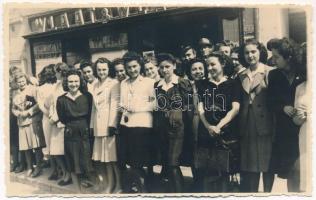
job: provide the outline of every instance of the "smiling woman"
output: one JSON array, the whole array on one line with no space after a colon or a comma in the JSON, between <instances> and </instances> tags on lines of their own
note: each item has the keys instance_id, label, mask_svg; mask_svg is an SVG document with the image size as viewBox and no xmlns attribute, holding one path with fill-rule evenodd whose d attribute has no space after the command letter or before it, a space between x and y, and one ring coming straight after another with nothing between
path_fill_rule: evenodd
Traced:
<instances>
[{"instance_id":1,"label":"smiling woman","mask_svg":"<svg viewBox=\"0 0 316 200\"><path fill-rule=\"evenodd\" d=\"M86 88L83 79L78 71L74 70L69 70L65 78L66 84L64 85L67 92L63 95L58 97L57 102L57 111L58 117L61 123L65 124L65 134L64 138L65 152L65 157L68 169L70 170L72 180L79 191L81 191L80 184L78 177L79 174L82 173L81 166L83 166L85 171L88 173L92 171L92 168L90 156L89 131L89 127L91 114L92 102L92 97L90 93L86 92ZM64 184L69 184L71 180L69 182Z\"/></svg>"}]
</instances>

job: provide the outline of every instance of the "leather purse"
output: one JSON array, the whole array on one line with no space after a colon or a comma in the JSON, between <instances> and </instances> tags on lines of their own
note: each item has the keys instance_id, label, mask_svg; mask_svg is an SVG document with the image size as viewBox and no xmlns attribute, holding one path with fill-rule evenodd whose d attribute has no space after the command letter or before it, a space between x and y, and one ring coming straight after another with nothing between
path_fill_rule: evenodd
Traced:
<instances>
[{"instance_id":1,"label":"leather purse","mask_svg":"<svg viewBox=\"0 0 316 200\"><path fill-rule=\"evenodd\" d=\"M238 142L237 140L227 141L224 140L220 137L218 137L216 143L215 141L215 146L209 148L201 147L197 147L194 158L194 163L196 168L201 168L218 171L227 172L231 172L235 171L238 166Z\"/></svg>"}]
</instances>

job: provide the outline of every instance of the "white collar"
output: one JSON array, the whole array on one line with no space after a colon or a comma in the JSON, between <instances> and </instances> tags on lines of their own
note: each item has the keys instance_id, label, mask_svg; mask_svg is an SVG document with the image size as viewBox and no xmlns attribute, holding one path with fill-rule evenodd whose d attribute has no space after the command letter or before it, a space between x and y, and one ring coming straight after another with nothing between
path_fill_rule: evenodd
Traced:
<instances>
[{"instance_id":1,"label":"white collar","mask_svg":"<svg viewBox=\"0 0 316 200\"><path fill-rule=\"evenodd\" d=\"M209 79L209 82L211 82L215 84L215 85L219 85L224 82L227 81L227 77L225 76L224 76L219 80L221 81L217 82L213 79Z\"/></svg>"},{"instance_id":2,"label":"white collar","mask_svg":"<svg viewBox=\"0 0 316 200\"><path fill-rule=\"evenodd\" d=\"M236 73L238 74L244 71L245 70L247 69L244 67L243 67Z\"/></svg>"},{"instance_id":3,"label":"white collar","mask_svg":"<svg viewBox=\"0 0 316 200\"><path fill-rule=\"evenodd\" d=\"M139 76L133 81L135 82L132 83L130 78L126 79L125 79L127 83L132 84L136 83L137 82L141 81L145 78L141 75L137 75Z\"/></svg>"},{"instance_id":4,"label":"white collar","mask_svg":"<svg viewBox=\"0 0 316 200\"><path fill-rule=\"evenodd\" d=\"M259 63L257 69L255 71L251 71L249 67L248 69L247 67L246 72L247 75L251 80L253 76L254 76L258 73L263 73L265 72L265 68L263 64L261 63Z\"/></svg>"},{"instance_id":5,"label":"white collar","mask_svg":"<svg viewBox=\"0 0 316 200\"><path fill-rule=\"evenodd\" d=\"M178 84L179 80L179 77L174 74L173 74L171 78L171 81L167 84L165 80L166 79L161 79L158 84L158 87L166 85L174 84Z\"/></svg>"},{"instance_id":6,"label":"white collar","mask_svg":"<svg viewBox=\"0 0 316 200\"><path fill-rule=\"evenodd\" d=\"M66 96L74 101L80 96L83 94L79 91L78 92L76 96L72 96L68 91L66 94Z\"/></svg>"}]
</instances>

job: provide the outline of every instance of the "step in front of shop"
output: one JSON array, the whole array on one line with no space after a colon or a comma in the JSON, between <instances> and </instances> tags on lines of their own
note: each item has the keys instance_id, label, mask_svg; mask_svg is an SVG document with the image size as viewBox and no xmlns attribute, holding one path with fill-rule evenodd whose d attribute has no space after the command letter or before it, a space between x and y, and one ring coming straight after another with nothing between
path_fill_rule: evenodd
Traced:
<instances>
[{"instance_id":1,"label":"step in front of shop","mask_svg":"<svg viewBox=\"0 0 316 200\"><path fill-rule=\"evenodd\" d=\"M48 180L49 170L50 169L44 169L41 175L35 178L33 178L26 176L26 172L16 173L10 173L10 181L12 182L16 182L33 186L38 188L39 193L38 194L42 193L43 194L73 194L77 193L74 185L72 184L65 186L59 186L56 181L52 181Z\"/></svg>"}]
</instances>

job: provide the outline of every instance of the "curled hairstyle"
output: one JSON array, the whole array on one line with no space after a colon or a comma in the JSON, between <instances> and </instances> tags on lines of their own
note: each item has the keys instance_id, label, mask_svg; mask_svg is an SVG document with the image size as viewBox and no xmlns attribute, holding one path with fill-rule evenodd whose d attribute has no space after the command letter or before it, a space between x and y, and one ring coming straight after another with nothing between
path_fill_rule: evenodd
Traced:
<instances>
[{"instance_id":1,"label":"curled hairstyle","mask_svg":"<svg viewBox=\"0 0 316 200\"><path fill-rule=\"evenodd\" d=\"M153 65L157 66L157 60L154 58L144 58L143 61L144 65L148 63L152 63Z\"/></svg>"},{"instance_id":2,"label":"curled hairstyle","mask_svg":"<svg viewBox=\"0 0 316 200\"><path fill-rule=\"evenodd\" d=\"M71 67L67 65L67 64L63 62L61 63L57 63L55 66L55 72L61 73L61 76L64 77L66 76L67 72L70 68Z\"/></svg>"},{"instance_id":3,"label":"curled hairstyle","mask_svg":"<svg viewBox=\"0 0 316 200\"><path fill-rule=\"evenodd\" d=\"M45 66L39 74L38 76L39 78L39 84L40 86L46 83L56 83L57 79L56 77L55 66L54 64L50 64L46 66ZM50 70L50 72L47 71Z\"/></svg>"},{"instance_id":4,"label":"curled hairstyle","mask_svg":"<svg viewBox=\"0 0 316 200\"><path fill-rule=\"evenodd\" d=\"M75 69L71 69L69 70L68 70L66 74L64 79L63 80L63 87L64 91L69 91L68 82L68 77L72 75L77 75L79 77L80 83L79 89L82 93L86 93L87 91L87 87L86 82L85 82L83 77L82 76L81 72Z\"/></svg>"},{"instance_id":5,"label":"curled hairstyle","mask_svg":"<svg viewBox=\"0 0 316 200\"><path fill-rule=\"evenodd\" d=\"M130 51L126 53L123 56L124 66L127 74L129 77L128 71L127 73L126 67L127 63L133 61L137 61L141 68L139 73L143 75L145 70L144 71L144 66L143 59L140 55L133 51Z\"/></svg>"},{"instance_id":6,"label":"curled hairstyle","mask_svg":"<svg viewBox=\"0 0 316 200\"><path fill-rule=\"evenodd\" d=\"M159 64L160 66L160 63L164 61L168 61L171 62L171 63L176 65L177 64L177 60L172 54L168 53L161 53L157 55L158 66Z\"/></svg>"},{"instance_id":7,"label":"curled hairstyle","mask_svg":"<svg viewBox=\"0 0 316 200\"><path fill-rule=\"evenodd\" d=\"M124 60L121 58L117 58L113 60L112 63L113 67L115 67L117 65L122 64L124 67Z\"/></svg>"},{"instance_id":8,"label":"curled hairstyle","mask_svg":"<svg viewBox=\"0 0 316 200\"><path fill-rule=\"evenodd\" d=\"M280 55L286 60L288 60L288 63L293 67L299 63L299 61L297 55L299 55L299 48L297 44L293 41L287 38L284 38L280 39L273 39L269 41L267 45L269 50L272 51L272 49L273 49L277 50Z\"/></svg>"},{"instance_id":9,"label":"curled hairstyle","mask_svg":"<svg viewBox=\"0 0 316 200\"><path fill-rule=\"evenodd\" d=\"M191 60L190 60L188 64L188 67L186 69L186 74L190 80L193 80L191 73L191 71L193 64L198 63L202 63L204 68L204 77L207 78L208 78L208 72L207 65L203 59L196 58Z\"/></svg>"},{"instance_id":10,"label":"curled hairstyle","mask_svg":"<svg viewBox=\"0 0 316 200\"><path fill-rule=\"evenodd\" d=\"M28 75L22 72L18 72L14 74L14 79L13 79L16 84L18 82L16 81L20 78L24 77L26 79L26 83L29 84L31 84L30 80Z\"/></svg>"},{"instance_id":11,"label":"curled hairstyle","mask_svg":"<svg viewBox=\"0 0 316 200\"><path fill-rule=\"evenodd\" d=\"M267 59L268 55L267 50L263 44L254 39L249 39L245 41L245 43L240 46L239 53L239 60L240 64L241 64L246 67L249 67L249 63L246 62L244 52L246 46L251 45L255 45L259 51L260 56L259 61L260 62L264 64L268 63L267 62Z\"/></svg>"},{"instance_id":12,"label":"curled hairstyle","mask_svg":"<svg viewBox=\"0 0 316 200\"><path fill-rule=\"evenodd\" d=\"M80 63L80 68L82 72L84 68L89 67L91 68L94 76L96 77L96 75L95 71L96 73L95 66L92 62L86 61L84 61Z\"/></svg>"},{"instance_id":13,"label":"curled hairstyle","mask_svg":"<svg viewBox=\"0 0 316 200\"><path fill-rule=\"evenodd\" d=\"M233 74L234 70L234 65L232 59L228 56L221 52L217 51L213 52L209 55L208 55L207 59L211 57L217 57L220 63L223 67L224 76L225 75L229 77Z\"/></svg>"},{"instance_id":14,"label":"curled hairstyle","mask_svg":"<svg viewBox=\"0 0 316 200\"><path fill-rule=\"evenodd\" d=\"M100 63L104 64L105 62L108 66L109 74L107 75L111 78L114 78L115 76L115 72L114 67L111 62L111 61L104 57L101 57L97 59L94 65L94 72L95 76L99 79L100 78L97 73L97 65Z\"/></svg>"}]
</instances>

